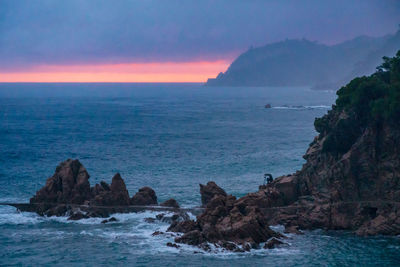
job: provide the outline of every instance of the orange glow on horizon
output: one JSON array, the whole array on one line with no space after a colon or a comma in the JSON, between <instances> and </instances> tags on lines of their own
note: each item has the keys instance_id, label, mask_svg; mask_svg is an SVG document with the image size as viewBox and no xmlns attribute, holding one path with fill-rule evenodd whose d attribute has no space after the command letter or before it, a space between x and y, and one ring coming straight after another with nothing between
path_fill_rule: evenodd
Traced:
<instances>
[{"instance_id":1,"label":"orange glow on horizon","mask_svg":"<svg viewBox=\"0 0 400 267\"><path fill-rule=\"evenodd\" d=\"M216 61L212 62L180 62L144 63L103 64L93 65L41 65L25 71L13 72L0 72L0 82L205 82L208 78L216 76L219 72L224 71L229 66L229 62L223 61Z\"/></svg>"}]
</instances>

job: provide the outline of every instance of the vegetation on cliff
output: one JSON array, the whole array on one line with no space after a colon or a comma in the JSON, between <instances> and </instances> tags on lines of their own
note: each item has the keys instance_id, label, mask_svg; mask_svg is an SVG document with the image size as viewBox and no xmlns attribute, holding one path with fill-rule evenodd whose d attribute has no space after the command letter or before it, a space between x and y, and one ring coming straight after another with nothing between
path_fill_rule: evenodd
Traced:
<instances>
[{"instance_id":1,"label":"vegetation on cliff","mask_svg":"<svg viewBox=\"0 0 400 267\"><path fill-rule=\"evenodd\" d=\"M374 74L353 79L350 83L338 90L336 104L329 113L321 118L317 118L314 124L321 137L326 137L324 144L324 151L336 151L340 153L345 153L359 136L367 126L374 125L378 126L385 123L395 125L398 121L400 117L400 50L393 58L383 57L384 63L378 67Z\"/></svg>"}]
</instances>

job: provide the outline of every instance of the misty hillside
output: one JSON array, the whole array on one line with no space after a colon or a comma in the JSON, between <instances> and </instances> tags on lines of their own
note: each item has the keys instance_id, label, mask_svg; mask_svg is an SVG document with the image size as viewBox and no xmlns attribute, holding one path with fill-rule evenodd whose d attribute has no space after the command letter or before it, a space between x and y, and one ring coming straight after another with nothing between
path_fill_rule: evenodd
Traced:
<instances>
[{"instance_id":1,"label":"misty hillside","mask_svg":"<svg viewBox=\"0 0 400 267\"><path fill-rule=\"evenodd\" d=\"M266 45L262 47L252 48L242 54L233 62L225 73L221 73L214 79L209 79L206 84L210 86L311 86L315 89L337 89L348 82L355 76L365 75L373 73L383 56L393 56L400 47L400 29L396 34L375 38L363 36L335 45L329 46L306 40L287 40Z\"/></svg>"}]
</instances>

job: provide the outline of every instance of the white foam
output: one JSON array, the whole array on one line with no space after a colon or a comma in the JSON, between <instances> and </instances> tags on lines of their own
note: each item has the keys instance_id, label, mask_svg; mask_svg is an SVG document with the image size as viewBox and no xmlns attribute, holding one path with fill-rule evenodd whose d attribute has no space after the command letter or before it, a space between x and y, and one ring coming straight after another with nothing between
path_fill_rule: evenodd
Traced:
<instances>
[{"instance_id":1,"label":"white foam","mask_svg":"<svg viewBox=\"0 0 400 267\"><path fill-rule=\"evenodd\" d=\"M330 109L331 107L332 106L322 105L314 105L296 106L288 106L284 105L286 106L280 106L272 107L272 109L277 109L294 110L298 110L315 109Z\"/></svg>"}]
</instances>

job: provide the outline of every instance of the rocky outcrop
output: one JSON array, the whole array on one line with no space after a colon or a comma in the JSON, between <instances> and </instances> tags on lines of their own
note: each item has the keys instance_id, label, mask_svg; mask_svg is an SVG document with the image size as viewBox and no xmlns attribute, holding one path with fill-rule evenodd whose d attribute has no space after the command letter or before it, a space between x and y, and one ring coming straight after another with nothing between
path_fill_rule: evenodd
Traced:
<instances>
[{"instance_id":1,"label":"rocky outcrop","mask_svg":"<svg viewBox=\"0 0 400 267\"><path fill-rule=\"evenodd\" d=\"M201 200L203 206L206 206L210 200L214 198L216 196L223 196L223 197L227 196L226 192L212 181L211 181L204 185L200 184L200 188Z\"/></svg>"},{"instance_id":2,"label":"rocky outcrop","mask_svg":"<svg viewBox=\"0 0 400 267\"><path fill-rule=\"evenodd\" d=\"M155 191L149 187L144 187L140 189L139 190L131 199L130 202L131 205L157 205L157 197Z\"/></svg>"},{"instance_id":3,"label":"rocky outcrop","mask_svg":"<svg viewBox=\"0 0 400 267\"><path fill-rule=\"evenodd\" d=\"M83 204L84 201L90 198L90 193L89 174L81 163L77 160L68 159L67 161L63 162L57 167L55 172L52 177L48 178L44 187L37 192L35 196L30 199L30 203L60 203Z\"/></svg>"},{"instance_id":4,"label":"rocky outcrop","mask_svg":"<svg viewBox=\"0 0 400 267\"><path fill-rule=\"evenodd\" d=\"M132 209L118 208L121 207L127 207L131 205L141 206L146 205L157 205L157 197L153 189L146 187L141 188L137 194L131 198L130 197L124 181L119 173L115 174L110 185L103 181L91 188L89 181L89 175L84 166L77 160L68 159L59 165L52 177L48 178L44 187L39 190L30 200L29 211L34 211L40 215L51 216L61 216L68 215L70 220L76 220L91 217L109 217L110 213L121 212L128 212ZM172 199L165 203L165 205L179 206L177 202Z\"/></svg>"},{"instance_id":5,"label":"rocky outcrop","mask_svg":"<svg viewBox=\"0 0 400 267\"><path fill-rule=\"evenodd\" d=\"M234 251L239 251L248 250L249 247L257 247L260 243L265 242L272 237L282 237L282 235L270 229L264 215L255 203L243 201L243 198L237 200L233 195L228 195L219 187L214 182L210 182L205 186L200 185L200 191L203 199L207 204L203 213L197 217L196 221L189 220L172 223L168 231L185 233L181 236L176 238L174 242L188 244L208 249L207 243L213 243L215 246ZM211 200L207 199L210 195L214 195Z\"/></svg>"}]
</instances>

